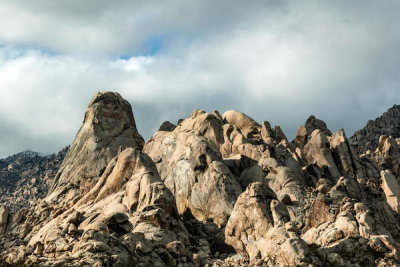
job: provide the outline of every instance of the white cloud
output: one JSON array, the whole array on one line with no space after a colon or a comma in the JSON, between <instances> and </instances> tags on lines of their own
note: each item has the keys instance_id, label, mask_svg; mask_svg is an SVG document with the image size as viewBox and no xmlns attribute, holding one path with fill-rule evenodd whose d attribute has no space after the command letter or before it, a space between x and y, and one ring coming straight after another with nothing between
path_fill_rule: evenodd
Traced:
<instances>
[{"instance_id":1,"label":"white cloud","mask_svg":"<svg viewBox=\"0 0 400 267\"><path fill-rule=\"evenodd\" d=\"M96 91L109 90L118 91L132 102L139 130L148 138L162 121L168 119L174 122L196 108L225 110L234 108L244 111L258 120L267 120L281 125L292 138L297 128L312 113L324 119L333 130L343 126L349 134L400 100L398 92L400 57L400 35L395 26L399 20L395 11L399 2L387 2L387 6L370 2L281 2L276 6L260 0L245 8L230 1L218 3L204 2L194 4L178 1L167 2L147 1L143 4L124 1L113 4L109 1L79 1L70 1L55 5L53 1L16 1L0 2L0 45L0 83L0 130L5 141L0 141L0 157L27 148L45 152L52 152L71 142L82 120L87 103ZM147 55L148 49L142 45L155 36L161 36L162 49L154 55ZM119 55L132 55L126 59L119 58Z\"/></svg>"},{"instance_id":2,"label":"white cloud","mask_svg":"<svg viewBox=\"0 0 400 267\"><path fill-rule=\"evenodd\" d=\"M5 0L0 3L0 41L5 43L28 44L46 48L61 52L92 54L96 55L103 53L114 55L144 52L148 49L142 46L147 39L162 35L171 35L191 39L198 39L211 34L217 34L228 30L233 26L235 27L245 23L249 23L256 17L266 14L283 4L277 4L271 0L268 5L265 1L255 1L244 6L240 1L199 1L193 2L177 0L167 1L156 0L144 1L134 1L118 0L114 1L98 0L76 0L62 1L40 0L35 1L25 0Z\"/></svg>"}]
</instances>

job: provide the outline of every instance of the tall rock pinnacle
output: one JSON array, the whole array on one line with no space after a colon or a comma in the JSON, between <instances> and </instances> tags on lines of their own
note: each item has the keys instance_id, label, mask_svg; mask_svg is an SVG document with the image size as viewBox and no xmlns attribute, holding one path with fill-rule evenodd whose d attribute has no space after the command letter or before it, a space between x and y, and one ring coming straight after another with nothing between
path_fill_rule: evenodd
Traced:
<instances>
[{"instance_id":1,"label":"tall rock pinnacle","mask_svg":"<svg viewBox=\"0 0 400 267\"><path fill-rule=\"evenodd\" d=\"M50 193L67 183L77 183L81 188L85 184L94 182L93 178L100 177L110 160L117 155L120 147L136 147L141 149L144 143L143 139L137 130L132 110L131 105L117 93L111 92L99 92L91 100L85 113L84 119L83 123L72 144L56 176L52 187Z\"/></svg>"}]
</instances>

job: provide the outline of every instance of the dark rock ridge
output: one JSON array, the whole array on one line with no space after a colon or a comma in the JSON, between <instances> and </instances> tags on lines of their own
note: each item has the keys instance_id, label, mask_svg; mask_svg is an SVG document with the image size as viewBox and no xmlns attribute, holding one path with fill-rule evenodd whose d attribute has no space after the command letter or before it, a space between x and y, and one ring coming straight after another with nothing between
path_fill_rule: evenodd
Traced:
<instances>
[{"instance_id":1,"label":"dark rock ridge","mask_svg":"<svg viewBox=\"0 0 400 267\"><path fill-rule=\"evenodd\" d=\"M179 121L177 126L167 122L145 143L136 128L131 106L118 93L104 92L95 95L87 108L82 126L68 152L46 197L17 211L10 211L4 206L0 207L0 261L9 264L49 266L329 266L400 266L400 226L399 145L391 136L381 136L376 152L359 156L352 147L343 130L332 133L324 122L312 116L300 127L293 142L289 142L279 125L272 127L267 121L257 122L247 115L235 110L223 113L194 110L189 117Z\"/></svg>"},{"instance_id":2,"label":"dark rock ridge","mask_svg":"<svg viewBox=\"0 0 400 267\"><path fill-rule=\"evenodd\" d=\"M39 153L31 151L25 151L0 160L0 205L7 207L7 210L14 211L33 203L46 195L51 185L60 165L63 160L68 149L68 146L55 154L43 156Z\"/></svg>"},{"instance_id":3,"label":"dark rock ridge","mask_svg":"<svg viewBox=\"0 0 400 267\"><path fill-rule=\"evenodd\" d=\"M351 144L359 154L364 153L368 150L373 151L378 147L379 137L382 135L392 136L394 138L400 138L400 105L395 105L389 109L381 116L377 118L373 121L369 120L366 126L360 130L356 131L353 136L349 140L350 144Z\"/></svg>"}]
</instances>

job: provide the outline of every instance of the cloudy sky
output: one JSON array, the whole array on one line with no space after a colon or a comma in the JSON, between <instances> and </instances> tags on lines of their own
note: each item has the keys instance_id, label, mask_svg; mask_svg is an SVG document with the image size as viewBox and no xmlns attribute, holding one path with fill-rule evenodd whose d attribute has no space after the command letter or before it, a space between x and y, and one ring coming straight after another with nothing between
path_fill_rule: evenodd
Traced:
<instances>
[{"instance_id":1,"label":"cloudy sky","mask_svg":"<svg viewBox=\"0 0 400 267\"><path fill-rule=\"evenodd\" d=\"M164 120L175 122L182 117L187 117L193 109L199 108L207 111L237 109L260 121L265 120L280 125L289 137L293 138L298 127L311 113L326 121L332 132L343 127L348 136L400 100L400 16L400 1L245 1L183 1L35 0L0 0L0 158L27 149L48 153L54 152L71 143L83 119L83 115L90 98L98 91L115 90L131 102L139 130L147 140Z\"/></svg>"}]
</instances>

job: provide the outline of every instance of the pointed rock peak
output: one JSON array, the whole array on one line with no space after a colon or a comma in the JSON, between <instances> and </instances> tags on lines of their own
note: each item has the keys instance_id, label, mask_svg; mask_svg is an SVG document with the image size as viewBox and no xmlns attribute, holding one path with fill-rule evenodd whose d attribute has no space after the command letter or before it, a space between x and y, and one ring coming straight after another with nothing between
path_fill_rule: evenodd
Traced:
<instances>
[{"instance_id":1,"label":"pointed rock peak","mask_svg":"<svg viewBox=\"0 0 400 267\"><path fill-rule=\"evenodd\" d=\"M272 130L270 123L267 121L263 121L262 124L262 128L265 128L266 130L271 132Z\"/></svg>"},{"instance_id":2,"label":"pointed rock peak","mask_svg":"<svg viewBox=\"0 0 400 267\"><path fill-rule=\"evenodd\" d=\"M222 116L223 119L228 123L238 127L244 135L246 137L252 137L254 133L259 133L260 131L260 125L253 119L247 115L236 110L229 110L231 111L226 111Z\"/></svg>"},{"instance_id":3,"label":"pointed rock peak","mask_svg":"<svg viewBox=\"0 0 400 267\"><path fill-rule=\"evenodd\" d=\"M212 110L212 115L213 115L222 121L223 121L223 119L219 112L220 111L215 110L213 112Z\"/></svg>"},{"instance_id":4,"label":"pointed rock peak","mask_svg":"<svg viewBox=\"0 0 400 267\"><path fill-rule=\"evenodd\" d=\"M98 92L92 99L88 106L82 127L86 126L93 129L93 133L103 140L106 139L112 139L118 135L126 129L131 128L138 135L131 105L116 92ZM139 139L138 145L143 146Z\"/></svg>"},{"instance_id":5,"label":"pointed rock peak","mask_svg":"<svg viewBox=\"0 0 400 267\"><path fill-rule=\"evenodd\" d=\"M224 143L223 128L222 130L223 121L221 117L218 112L214 111L213 113L208 113L202 110L194 110L189 118L182 121L177 127L176 131L187 131L194 130L211 141L217 146Z\"/></svg>"},{"instance_id":6,"label":"pointed rock peak","mask_svg":"<svg viewBox=\"0 0 400 267\"><path fill-rule=\"evenodd\" d=\"M340 128L337 133L338 134L342 136L346 136L345 132L343 128Z\"/></svg>"},{"instance_id":7,"label":"pointed rock peak","mask_svg":"<svg viewBox=\"0 0 400 267\"><path fill-rule=\"evenodd\" d=\"M87 186L93 182L92 179L97 179L102 173L110 160L117 155L120 147L136 147L141 149L144 143L143 139L137 130L132 110L131 105L117 93L113 92L99 92L91 100L85 113L84 121L71 146L55 178L51 192L67 183L78 184L81 188Z\"/></svg>"},{"instance_id":8,"label":"pointed rock peak","mask_svg":"<svg viewBox=\"0 0 400 267\"><path fill-rule=\"evenodd\" d=\"M283 140L286 140L287 142L287 139L283 131L280 126L276 125L274 129L275 132L276 140L278 143Z\"/></svg>"},{"instance_id":9,"label":"pointed rock peak","mask_svg":"<svg viewBox=\"0 0 400 267\"><path fill-rule=\"evenodd\" d=\"M174 130L177 127L169 121L164 121L159 128L158 132L159 131L166 131L170 132Z\"/></svg>"},{"instance_id":10,"label":"pointed rock peak","mask_svg":"<svg viewBox=\"0 0 400 267\"><path fill-rule=\"evenodd\" d=\"M190 118L191 118L193 119L202 114L205 114L206 112L202 110L196 109L192 111Z\"/></svg>"},{"instance_id":11,"label":"pointed rock peak","mask_svg":"<svg viewBox=\"0 0 400 267\"><path fill-rule=\"evenodd\" d=\"M261 127L261 136L264 142L269 144L273 144L275 139L275 131L273 131L269 122L267 121L263 121Z\"/></svg>"},{"instance_id":12,"label":"pointed rock peak","mask_svg":"<svg viewBox=\"0 0 400 267\"><path fill-rule=\"evenodd\" d=\"M324 134L328 136L332 135L332 133L327 127L326 123L323 121L318 119L313 115L311 115L307 120L305 124L305 127L307 131L308 136L311 136L312 132L317 129L320 129Z\"/></svg>"}]
</instances>

